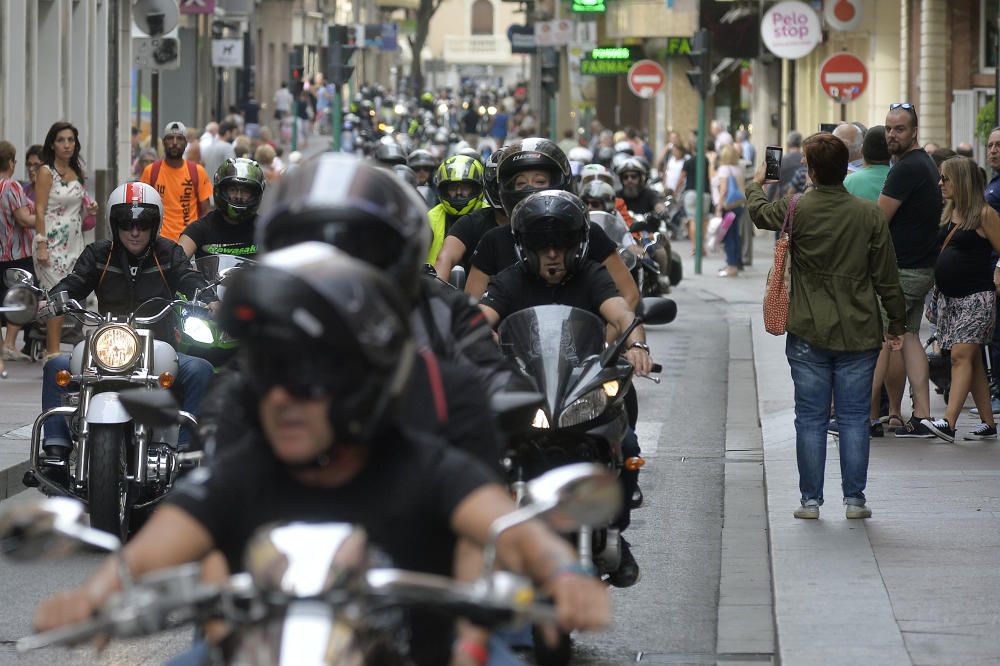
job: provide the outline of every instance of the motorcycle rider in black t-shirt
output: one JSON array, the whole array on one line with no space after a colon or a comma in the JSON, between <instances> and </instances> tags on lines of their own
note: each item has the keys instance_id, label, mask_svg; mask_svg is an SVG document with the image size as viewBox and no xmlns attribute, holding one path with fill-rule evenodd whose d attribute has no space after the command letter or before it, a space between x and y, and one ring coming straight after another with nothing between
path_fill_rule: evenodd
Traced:
<instances>
[{"instance_id":1,"label":"motorcycle rider in black t-shirt","mask_svg":"<svg viewBox=\"0 0 1000 666\"><path fill-rule=\"evenodd\" d=\"M214 175L213 195L216 208L185 229L178 241L187 255L199 258L215 254L231 255L250 259L255 257L254 230L258 207L264 192L266 180L263 171L257 162L246 158L227 158Z\"/></svg>"},{"instance_id":2,"label":"motorcycle rider in black t-shirt","mask_svg":"<svg viewBox=\"0 0 1000 666\"><path fill-rule=\"evenodd\" d=\"M624 160L616 169L616 173L622 185L622 189L616 194L624 200L629 212L633 215L641 214L646 217L645 229L641 229L637 226L634 234L641 243L640 231L646 231L649 238L659 229L661 216L665 208L660 196L647 185L648 177L648 169L643 159L632 157ZM660 271L659 281L665 294L670 292L669 272L670 248L665 235L661 234L657 238L655 245L650 246L647 251L656 263Z\"/></svg>"},{"instance_id":3,"label":"motorcycle rider in black t-shirt","mask_svg":"<svg viewBox=\"0 0 1000 666\"><path fill-rule=\"evenodd\" d=\"M494 327L505 317L519 310L539 305L558 304L581 308L600 317L620 335L632 322L635 315L617 291L605 268L586 258L590 227L585 206L577 196L567 192L551 190L530 195L514 208L511 225L519 261L492 278L479 306ZM626 342L626 358L640 376L650 374L652 362L643 327L637 326ZM621 566L609 579L617 587L628 587L638 581L639 569L628 544L623 537ZM638 490L638 473L624 472L621 476L625 498L632 498ZM625 456L639 455L640 451L633 421L622 447ZM623 532L631 520L627 511L620 517L618 525Z\"/></svg>"},{"instance_id":4,"label":"motorcycle rider in black t-shirt","mask_svg":"<svg viewBox=\"0 0 1000 666\"><path fill-rule=\"evenodd\" d=\"M505 212L509 218L517 203L532 193L550 189L571 190L572 176L568 160L557 144L547 139L530 138L509 146L497 168L500 201ZM504 235L502 243L480 243L473 257L465 291L477 300L484 292L491 276L515 262L502 263L504 245L509 251L510 239ZM590 248L592 257L606 267L619 291L632 308L639 301L639 293L628 269L615 250L616 244L606 243L607 253L600 257L593 257L595 247ZM495 241L502 241L495 237L501 234L502 230L492 230L483 237ZM495 272L487 272L484 268L496 266ZM492 256L481 256L488 251Z\"/></svg>"},{"instance_id":5,"label":"motorcycle rider in black t-shirt","mask_svg":"<svg viewBox=\"0 0 1000 666\"><path fill-rule=\"evenodd\" d=\"M124 549L121 557L134 576L221 553L231 570L242 568L240 558L251 535L263 524L301 520L345 522L363 526L372 542L400 567L432 573L450 575L458 540L482 546L495 519L516 509L506 489L476 460L452 448L429 442L414 445L399 423L394 409L417 354L407 323L409 317L395 286L370 266L324 244L312 243L269 254L260 264L240 271L231 282L219 320L243 341L244 398L253 426L249 440L183 480ZM553 596L563 630L600 628L610 621L609 595L602 582L580 572L573 548L539 522L530 521L507 531L497 544L500 563L525 572ZM43 600L35 613L34 626L40 631L89 619L120 587L118 557L112 556L78 588ZM416 664L446 664L452 650L451 623L420 613L410 614L410 656Z\"/></svg>"}]
</instances>

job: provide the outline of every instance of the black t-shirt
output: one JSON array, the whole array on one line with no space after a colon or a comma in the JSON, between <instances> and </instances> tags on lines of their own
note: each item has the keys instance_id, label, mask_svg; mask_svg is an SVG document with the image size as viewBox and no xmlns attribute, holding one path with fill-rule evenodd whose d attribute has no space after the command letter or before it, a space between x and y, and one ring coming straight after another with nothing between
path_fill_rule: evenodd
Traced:
<instances>
[{"instance_id":1,"label":"black t-shirt","mask_svg":"<svg viewBox=\"0 0 1000 666\"><path fill-rule=\"evenodd\" d=\"M496 275L506 268L517 263L517 257L512 233L509 225L502 225L484 234L471 258L471 265L477 268L487 275ZM617 244L611 240L599 226L591 222L590 227L589 246L587 258L598 263L602 263L613 253L617 251Z\"/></svg>"},{"instance_id":2,"label":"black t-shirt","mask_svg":"<svg viewBox=\"0 0 1000 666\"><path fill-rule=\"evenodd\" d=\"M600 307L606 300L620 295L611 277L603 265L586 259L582 265L569 279L558 285L550 285L539 277L530 275L518 264L510 267L493 276L480 302L494 310L500 315L501 320L518 311L535 306L556 304L580 308L601 317Z\"/></svg>"},{"instance_id":3,"label":"black t-shirt","mask_svg":"<svg viewBox=\"0 0 1000 666\"><path fill-rule=\"evenodd\" d=\"M259 116L260 106L256 101L247 100L242 106L242 110L244 115L244 122L248 124L259 124Z\"/></svg>"},{"instance_id":4,"label":"black t-shirt","mask_svg":"<svg viewBox=\"0 0 1000 666\"><path fill-rule=\"evenodd\" d=\"M225 452L208 466L197 469L180 482L164 501L186 511L212 535L214 545L222 551L233 572L243 571L243 550L256 529L268 523L296 521L309 522L346 522L364 527L370 539L398 568L451 576L456 539L449 524L456 507L474 491L496 480L492 474L473 458L437 442L414 442L410 437L395 433L372 446L385 452L372 454L374 459L357 477L338 488L308 487L297 481L275 460L265 443L251 438ZM414 613L410 619L412 631L411 650L417 664L446 664L450 653L450 623L442 617Z\"/></svg>"},{"instance_id":5,"label":"black t-shirt","mask_svg":"<svg viewBox=\"0 0 1000 666\"><path fill-rule=\"evenodd\" d=\"M902 202L890 223L889 228L899 268L926 268L935 266L939 245L938 232L943 205L943 198L938 185L940 174L933 160L921 147L907 153L891 167L881 194Z\"/></svg>"},{"instance_id":6,"label":"black t-shirt","mask_svg":"<svg viewBox=\"0 0 1000 666\"><path fill-rule=\"evenodd\" d=\"M645 187L639 192L637 197L631 199L624 196L624 190L618 192L617 196L623 199L627 208L631 213L646 214L653 212L656 205L659 201L658 195L648 187Z\"/></svg>"},{"instance_id":7,"label":"black t-shirt","mask_svg":"<svg viewBox=\"0 0 1000 666\"><path fill-rule=\"evenodd\" d=\"M219 210L213 210L184 229L183 234L189 237L196 245L195 259L213 255L232 255L244 258L253 258L257 252L254 242L254 221L249 221L233 224L225 220Z\"/></svg>"},{"instance_id":8,"label":"black t-shirt","mask_svg":"<svg viewBox=\"0 0 1000 666\"><path fill-rule=\"evenodd\" d=\"M989 240L981 236L975 230L958 230L954 234L947 246L941 250L935 265L935 281L941 292L946 296L954 298L963 297L982 292L994 290L993 276L994 270L993 249ZM954 226L950 224L939 232L938 242L943 244Z\"/></svg>"},{"instance_id":9,"label":"black t-shirt","mask_svg":"<svg viewBox=\"0 0 1000 666\"><path fill-rule=\"evenodd\" d=\"M696 179L697 159L697 155L691 155L685 161L682 168L685 178L685 184L684 191L691 191L696 190ZM703 161L705 166L705 187L707 192L709 185L709 166L708 159L706 156Z\"/></svg>"},{"instance_id":10,"label":"black t-shirt","mask_svg":"<svg viewBox=\"0 0 1000 666\"><path fill-rule=\"evenodd\" d=\"M495 210L490 207L478 209L461 217L450 228L447 235L455 237L465 245L465 251L459 264L468 271L470 266L471 260L479 242L486 233L498 226L495 217Z\"/></svg>"}]
</instances>

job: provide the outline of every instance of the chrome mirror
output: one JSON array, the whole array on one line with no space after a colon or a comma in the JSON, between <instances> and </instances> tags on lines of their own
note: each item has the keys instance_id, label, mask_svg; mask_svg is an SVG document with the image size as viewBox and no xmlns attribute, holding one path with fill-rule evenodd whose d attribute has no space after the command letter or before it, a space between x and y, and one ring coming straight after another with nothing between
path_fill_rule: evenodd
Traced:
<instances>
[{"instance_id":1,"label":"chrome mirror","mask_svg":"<svg viewBox=\"0 0 1000 666\"><path fill-rule=\"evenodd\" d=\"M5 556L18 561L30 561L63 557L75 552L81 543L109 551L119 550L120 544L117 538L109 534L83 525L84 507L80 502L64 497L56 497L10 507L0 515L0 550Z\"/></svg>"},{"instance_id":2,"label":"chrome mirror","mask_svg":"<svg viewBox=\"0 0 1000 666\"><path fill-rule=\"evenodd\" d=\"M37 315L38 303L38 298L31 288L23 283L19 283L9 289L5 295L0 310L11 324L18 326L23 326L33 321ZM8 269L7 274L13 271L21 269Z\"/></svg>"},{"instance_id":3,"label":"chrome mirror","mask_svg":"<svg viewBox=\"0 0 1000 666\"><path fill-rule=\"evenodd\" d=\"M363 529L346 523L292 523L260 528L247 546L245 563L256 585L264 590L279 591L294 597L318 596L333 589L359 581L367 563L367 535Z\"/></svg>"},{"instance_id":4,"label":"chrome mirror","mask_svg":"<svg viewBox=\"0 0 1000 666\"><path fill-rule=\"evenodd\" d=\"M4 282L9 287L13 287L21 284L32 285L34 281L30 272L24 269L16 268L8 268L4 274Z\"/></svg>"},{"instance_id":5,"label":"chrome mirror","mask_svg":"<svg viewBox=\"0 0 1000 666\"><path fill-rule=\"evenodd\" d=\"M606 467L591 463L577 463L556 468L527 483L527 495L533 504L550 507L540 514L553 529L562 532L569 532L586 525L593 526L604 524L614 519L621 510L623 502L621 489L615 477Z\"/></svg>"}]
</instances>

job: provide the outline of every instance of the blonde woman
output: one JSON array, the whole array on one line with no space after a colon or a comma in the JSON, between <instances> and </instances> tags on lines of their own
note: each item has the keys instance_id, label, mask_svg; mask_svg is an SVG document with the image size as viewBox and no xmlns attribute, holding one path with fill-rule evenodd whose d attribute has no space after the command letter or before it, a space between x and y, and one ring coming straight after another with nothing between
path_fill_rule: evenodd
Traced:
<instances>
[{"instance_id":1,"label":"blonde woman","mask_svg":"<svg viewBox=\"0 0 1000 666\"><path fill-rule=\"evenodd\" d=\"M951 351L951 386L944 419L925 419L921 422L942 440L955 441L957 421L967 396L971 393L983 422L963 438L969 440L998 438L991 407L991 398L983 362L982 348L992 340L996 308L996 289L993 278L994 270L993 254L1000 251L1000 217L984 200L986 182L981 170L972 160L964 157L952 157L941 164L940 188L945 202L939 239L943 246L935 265L935 290L932 296L931 315L936 311L937 336L942 349Z\"/></svg>"},{"instance_id":2,"label":"blonde woman","mask_svg":"<svg viewBox=\"0 0 1000 666\"><path fill-rule=\"evenodd\" d=\"M34 263L40 286L46 290L51 289L71 272L85 245L82 228L85 196L83 167L80 157L81 148L77 129L69 122L59 121L52 125L43 144L43 165L38 170L35 187L35 237ZM47 322L47 358L60 354L61 328L65 317L52 317ZM86 209L86 214L97 214L97 203L91 203Z\"/></svg>"},{"instance_id":3,"label":"blonde woman","mask_svg":"<svg viewBox=\"0 0 1000 666\"><path fill-rule=\"evenodd\" d=\"M739 151L730 143L722 148L719 159L720 165L716 172L719 186L719 195L716 214L722 217L731 212L735 216L724 236L724 245L726 257L726 267L719 272L719 277L735 277L742 266L739 227L739 220L743 213L746 203L744 195L745 181L743 168L739 164Z\"/></svg>"}]
</instances>

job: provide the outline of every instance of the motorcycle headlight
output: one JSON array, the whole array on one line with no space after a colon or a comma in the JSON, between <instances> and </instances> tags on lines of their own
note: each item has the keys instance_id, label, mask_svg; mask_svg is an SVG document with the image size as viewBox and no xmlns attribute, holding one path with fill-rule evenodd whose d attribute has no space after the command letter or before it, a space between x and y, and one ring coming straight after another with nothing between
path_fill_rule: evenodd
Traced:
<instances>
[{"instance_id":1,"label":"motorcycle headlight","mask_svg":"<svg viewBox=\"0 0 1000 666\"><path fill-rule=\"evenodd\" d=\"M603 412L607 405L607 394L603 386L589 392L575 401L560 414L559 421L559 427L569 427L595 419Z\"/></svg>"},{"instance_id":2,"label":"motorcycle headlight","mask_svg":"<svg viewBox=\"0 0 1000 666\"><path fill-rule=\"evenodd\" d=\"M185 317L183 324L183 333L197 343L206 344L211 344L214 340L213 331L205 321L197 317Z\"/></svg>"},{"instance_id":3,"label":"motorcycle headlight","mask_svg":"<svg viewBox=\"0 0 1000 666\"><path fill-rule=\"evenodd\" d=\"M549 428L550 426L547 417L545 413L542 409L538 409L532 422L532 427L537 428Z\"/></svg>"},{"instance_id":4,"label":"motorcycle headlight","mask_svg":"<svg viewBox=\"0 0 1000 666\"><path fill-rule=\"evenodd\" d=\"M138 361L140 354L140 343L138 335L129 327L121 324L113 324L101 328L94 334L91 344L91 353L97 365L105 371L119 372L129 369Z\"/></svg>"}]
</instances>

